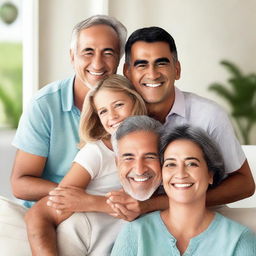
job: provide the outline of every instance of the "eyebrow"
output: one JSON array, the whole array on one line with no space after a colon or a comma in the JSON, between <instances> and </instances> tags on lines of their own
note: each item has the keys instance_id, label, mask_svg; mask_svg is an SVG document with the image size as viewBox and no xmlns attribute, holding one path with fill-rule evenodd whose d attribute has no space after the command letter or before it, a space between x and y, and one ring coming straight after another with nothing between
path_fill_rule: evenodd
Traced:
<instances>
[{"instance_id":1,"label":"eyebrow","mask_svg":"<svg viewBox=\"0 0 256 256\"><path fill-rule=\"evenodd\" d=\"M125 153L121 155L121 157L134 156L134 154L130 153Z\"/></svg>"},{"instance_id":2,"label":"eyebrow","mask_svg":"<svg viewBox=\"0 0 256 256\"><path fill-rule=\"evenodd\" d=\"M170 63L170 60L168 58L164 57L160 58L159 58L154 61L155 64L161 63L165 62L163 63ZM150 63L146 60L137 60L134 62L134 66L136 66L142 64L146 64Z\"/></svg>"},{"instance_id":3,"label":"eyebrow","mask_svg":"<svg viewBox=\"0 0 256 256\"><path fill-rule=\"evenodd\" d=\"M103 51L105 52L106 51L110 51L114 53L115 52L114 49L110 48L104 48ZM89 47L86 48L82 50L84 51L94 51L94 49Z\"/></svg>"},{"instance_id":4,"label":"eyebrow","mask_svg":"<svg viewBox=\"0 0 256 256\"><path fill-rule=\"evenodd\" d=\"M200 161L198 158L194 157L186 157L185 160L197 160L199 163ZM176 161L176 158L168 158L164 159L164 162L168 160Z\"/></svg>"},{"instance_id":5,"label":"eyebrow","mask_svg":"<svg viewBox=\"0 0 256 256\"><path fill-rule=\"evenodd\" d=\"M149 156L153 155L154 156L159 157L159 154L158 154L154 152L149 152L145 154L145 156Z\"/></svg>"},{"instance_id":6,"label":"eyebrow","mask_svg":"<svg viewBox=\"0 0 256 256\"><path fill-rule=\"evenodd\" d=\"M158 153L152 152L148 152L143 155L145 156L154 156L159 157ZM131 153L125 153L120 156L124 157L131 156L135 156L135 154Z\"/></svg>"},{"instance_id":7,"label":"eyebrow","mask_svg":"<svg viewBox=\"0 0 256 256\"><path fill-rule=\"evenodd\" d=\"M155 63L166 62L166 63L170 63L170 60L168 58L164 57L160 58L159 58L155 60Z\"/></svg>"},{"instance_id":8,"label":"eyebrow","mask_svg":"<svg viewBox=\"0 0 256 256\"><path fill-rule=\"evenodd\" d=\"M136 66L142 64L148 64L148 61L144 60L136 60L133 65L134 66Z\"/></svg>"}]
</instances>

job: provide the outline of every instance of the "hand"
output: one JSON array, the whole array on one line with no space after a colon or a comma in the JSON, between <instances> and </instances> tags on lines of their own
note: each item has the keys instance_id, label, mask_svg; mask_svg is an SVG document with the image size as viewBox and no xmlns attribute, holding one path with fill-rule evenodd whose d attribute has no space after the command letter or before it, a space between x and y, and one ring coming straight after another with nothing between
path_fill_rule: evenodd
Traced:
<instances>
[{"instance_id":1,"label":"hand","mask_svg":"<svg viewBox=\"0 0 256 256\"><path fill-rule=\"evenodd\" d=\"M60 214L64 212L79 212L83 211L84 202L88 195L88 194L85 193L84 189L83 189L76 187L70 186L66 186L68 187L58 187L53 190L49 192L49 195L47 203L48 206L55 208L57 213Z\"/></svg>"},{"instance_id":2,"label":"hand","mask_svg":"<svg viewBox=\"0 0 256 256\"><path fill-rule=\"evenodd\" d=\"M120 191L113 191L106 194L107 199L108 198L106 202L110 205L112 209L115 213L110 213L110 215L115 217L118 218L123 219L127 221L131 221L135 219L143 213L142 210L142 202L139 201L133 198L122 190L118 190Z\"/></svg>"}]
</instances>

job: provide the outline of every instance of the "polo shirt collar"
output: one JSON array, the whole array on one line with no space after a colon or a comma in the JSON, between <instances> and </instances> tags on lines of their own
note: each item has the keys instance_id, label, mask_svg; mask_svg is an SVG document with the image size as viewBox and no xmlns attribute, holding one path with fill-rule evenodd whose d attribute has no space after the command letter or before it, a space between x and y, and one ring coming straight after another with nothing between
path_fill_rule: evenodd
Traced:
<instances>
[{"instance_id":1,"label":"polo shirt collar","mask_svg":"<svg viewBox=\"0 0 256 256\"><path fill-rule=\"evenodd\" d=\"M176 86L175 89L175 98L174 103L171 110L168 114L166 118L166 120L173 114L175 114L185 118L185 100L184 95Z\"/></svg>"},{"instance_id":2,"label":"polo shirt collar","mask_svg":"<svg viewBox=\"0 0 256 256\"><path fill-rule=\"evenodd\" d=\"M68 80L63 80L61 86L61 95L62 109L64 112L67 111L71 111L71 110L74 105L73 88L75 76L74 74L73 76L67 79Z\"/></svg>"}]
</instances>

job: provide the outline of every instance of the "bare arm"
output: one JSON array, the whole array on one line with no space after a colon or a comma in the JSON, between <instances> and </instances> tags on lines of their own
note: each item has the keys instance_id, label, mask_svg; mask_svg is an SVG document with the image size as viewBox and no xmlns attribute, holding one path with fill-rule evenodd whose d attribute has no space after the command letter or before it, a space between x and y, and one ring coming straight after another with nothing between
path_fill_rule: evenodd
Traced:
<instances>
[{"instance_id":1,"label":"bare arm","mask_svg":"<svg viewBox=\"0 0 256 256\"><path fill-rule=\"evenodd\" d=\"M26 200L38 200L47 195L51 190L57 186L57 184L53 182L42 179L41 176L43 172L47 158L27 153L21 150L17 150L16 156L14 162L11 178L12 189L15 197Z\"/></svg>"},{"instance_id":2,"label":"bare arm","mask_svg":"<svg viewBox=\"0 0 256 256\"><path fill-rule=\"evenodd\" d=\"M87 170L77 163L73 163L73 164L70 170L63 179L57 188L49 193L50 197L49 199L48 205L54 208L63 212L102 212L109 213L113 212L110 206L106 202L106 198L103 196L91 195L85 192L85 189L91 180L91 177Z\"/></svg>"},{"instance_id":3,"label":"bare arm","mask_svg":"<svg viewBox=\"0 0 256 256\"><path fill-rule=\"evenodd\" d=\"M224 204L233 202L249 197L253 195L255 191L255 185L251 171L247 161L247 159L243 164L240 169L229 175L220 185L213 189L208 190L207 195L207 206L211 206Z\"/></svg>"},{"instance_id":4,"label":"bare arm","mask_svg":"<svg viewBox=\"0 0 256 256\"><path fill-rule=\"evenodd\" d=\"M47 207L46 204L48 197L44 197L39 201L30 209L26 212L25 218L30 246L31 246L32 254L38 256L53 256L57 255L57 249L56 226L61 222L70 216L72 213L61 214L57 214L55 210L51 207Z\"/></svg>"},{"instance_id":5,"label":"bare arm","mask_svg":"<svg viewBox=\"0 0 256 256\"><path fill-rule=\"evenodd\" d=\"M57 255L57 248L56 229L57 225L70 216L76 211L93 211L112 212L111 207L107 205L105 197L95 196L87 194L84 190L91 180L89 173L84 168L75 162L69 171L62 181L57 189L51 191L50 196L45 197L36 203L28 212L25 217L28 233L29 240L33 255L44 256ZM56 210L61 210L58 214Z\"/></svg>"}]
</instances>

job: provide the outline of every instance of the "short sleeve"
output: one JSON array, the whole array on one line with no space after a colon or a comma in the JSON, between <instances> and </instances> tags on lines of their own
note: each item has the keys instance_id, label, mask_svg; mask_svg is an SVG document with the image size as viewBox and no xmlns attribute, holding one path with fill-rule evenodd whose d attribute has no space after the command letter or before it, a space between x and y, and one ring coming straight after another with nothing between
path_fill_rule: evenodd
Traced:
<instances>
[{"instance_id":1,"label":"short sleeve","mask_svg":"<svg viewBox=\"0 0 256 256\"><path fill-rule=\"evenodd\" d=\"M132 231L132 223L127 223L122 229L120 233L118 235L112 250L111 252L111 256L136 256L135 244L134 243L135 238L133 238L137 235L133 232Z\"/></svg>"},{"instance_id":2,"label":"short sleeve","mask_svg":"<svg viewBox=\"0 0 256 256\"><path fill-rule=\"evenodd\" d=\"M43 113L42 109L37 101L33 100L28 107L24 113L22 114L16 134L12 143L13 146L26 152L29 153L45 157L47 157L49 152L50 130L50 120L48 120L46 115Z\"/></svg>"},{"instance_id":3,"label":"short sleeve","mask_svg":"<svg viewBox=\"0 0 256 256\"><path fill-rule=\"evenodd\" d=\"M100 170L101 170L102 160L102 156L100 151L97 145L92 143L88 143L82 148L80 150L77 154L74 160L74 162L78 163L79 164L88 171L91 177L91 179L93 179L98 175Z\"/></svg>"},{"instance_id":4,"label":"short sleeve","mask_svg":"<svg viewBox=\"0 0 256 256\"><path fill-rule=\"evenodd\" d=\"M256 234L251 231L247 229L245 232L243 232L236 246L235 250L233 254L235 256L242 256L240 255L247 256L251 256L256 255Z\"/></svg>"}]
</instances>

